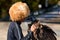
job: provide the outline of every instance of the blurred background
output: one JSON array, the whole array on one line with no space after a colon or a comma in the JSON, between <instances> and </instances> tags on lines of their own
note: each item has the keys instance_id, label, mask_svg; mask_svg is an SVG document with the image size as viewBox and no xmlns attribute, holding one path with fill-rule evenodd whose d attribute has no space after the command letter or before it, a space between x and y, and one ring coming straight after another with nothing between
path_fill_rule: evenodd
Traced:
<instances>
[{"instance_id":1,"label":"blurred background","mask_svg":"<svg viewBox=\"0 0 60 40\"><path fill-rule=\"evenodd\" d=\"M40 20L42 24L47 25L53 29L57 34L56 38L57 36L57 40L60 40L60 0L0 0L0 40L7 40L7 33L9 25L11 21L9 15L9 9L13 3L14 4L16 2L22 1L23 2L27 3L27 4L29 7L31 12L30 16L28 16L26 20L22 23L23 33L25 36L27 33L27 27L28 29L27 25L28 23L36 19ZM25 27L24 28L24 26L25 26Z\"/></svg>"},{"instance_id":2,"label":"blurred background","mask_svg":"<svg viewBox=\"0 0 60 40\"><path fill-rule=\"evenodd\" d=\"M29 16L34 16L38 18L41 18L41 22L42 21L46 22L46 19L48 23L51 19L52 21L50 22L60 22L60 12L59 14L60 8L60 1L58 0L8 0L10 1L6 0L0 0L0 21L10 21L9 13L9 9L13 3L14 4L16 2L21 1L27 3L31 11L31 15ZM31 20L29 19L28 19L29 21ZM28 18L29 18L29 17L28 16ZM57 18L57 19L56 20L56 18Z\"/></svg>"}]
</instances>

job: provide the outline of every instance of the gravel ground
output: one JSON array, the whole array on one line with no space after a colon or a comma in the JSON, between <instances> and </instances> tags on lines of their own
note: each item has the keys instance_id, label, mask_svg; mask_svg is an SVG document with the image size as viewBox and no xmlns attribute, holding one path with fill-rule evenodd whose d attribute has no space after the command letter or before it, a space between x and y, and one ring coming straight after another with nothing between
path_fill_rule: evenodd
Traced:
<instances>
[{"instance_id":1,"label":"gravel ground","mask_svg":"<svg viewBox=\"0 0 60 40\"><path fill-rule=\"evenodd\" d=\"M0 40L7 40L7 33L10 22L0 22ZM57 34L56 38L57 36L57 40L60 40L60 24L56 24L48 23L43 23L41 24L47 25L53 29ZM22 22L22 26L21 24L23 31L22 29L24 36L27 34L27 27L28 29L27 24L25 21L23 24Z\"/></svg>"}]
</instances>

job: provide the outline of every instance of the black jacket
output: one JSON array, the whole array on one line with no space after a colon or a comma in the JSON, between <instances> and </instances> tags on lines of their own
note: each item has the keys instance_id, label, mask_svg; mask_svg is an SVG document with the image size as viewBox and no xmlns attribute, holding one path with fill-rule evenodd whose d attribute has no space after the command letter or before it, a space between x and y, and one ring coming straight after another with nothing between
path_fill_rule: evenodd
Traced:
<instances>
[{"instance_id":1,"label":"black jacket","mask_svg":"<svg viewBox=\"0 0 60 40\"><path fill-rule=\"evenodd\" d=\"M8 30L7 40L30 40L31 37L32 35L32 32L30 31L28 33L25 37L23 36L21 27L20 27L20 23L17 23L17 22L11 22ZM17 27L19 28L17 29ZM19 31L18 30L19 29ZM17 26L16 26L17 25ZM19 32L19 33L18 33Z\"/></svg>"}]
</instances>

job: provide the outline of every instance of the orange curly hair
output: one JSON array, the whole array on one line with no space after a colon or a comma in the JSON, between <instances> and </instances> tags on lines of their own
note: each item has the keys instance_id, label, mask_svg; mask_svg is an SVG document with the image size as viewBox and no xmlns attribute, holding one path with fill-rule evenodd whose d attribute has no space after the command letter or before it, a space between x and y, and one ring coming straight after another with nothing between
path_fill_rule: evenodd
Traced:
<instances>
[{"instance_id":1,"label":"orange curly hair","mask_svg":"<svg viewBox=\"0 0 60 40\"><path fill-rule=\"evenodd\" d=\"M9 10L9 14L12 21L20 21L25 18L30 14L30 12L29 8L27 4L22 2L17 2L11 6Z\"/></svg>"}]
</instances>

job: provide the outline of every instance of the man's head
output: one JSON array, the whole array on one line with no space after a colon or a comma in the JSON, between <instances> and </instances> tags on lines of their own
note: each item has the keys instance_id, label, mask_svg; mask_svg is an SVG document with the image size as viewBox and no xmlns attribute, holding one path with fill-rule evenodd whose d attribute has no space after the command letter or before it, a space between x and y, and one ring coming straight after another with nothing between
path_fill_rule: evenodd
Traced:
<instances>
[{"instance_id":1,"label":"man's head","mask_svg":"<svg viewBox=\"0 0 60 40\"><path fill-rule=\"evenodd\" d=\"M22 2L17 2L11 6L9 10L9 14L12 21L21 21L25 19L29 14L30 12L29 8L27 4Z\"/></svg>"}]
</instances>

